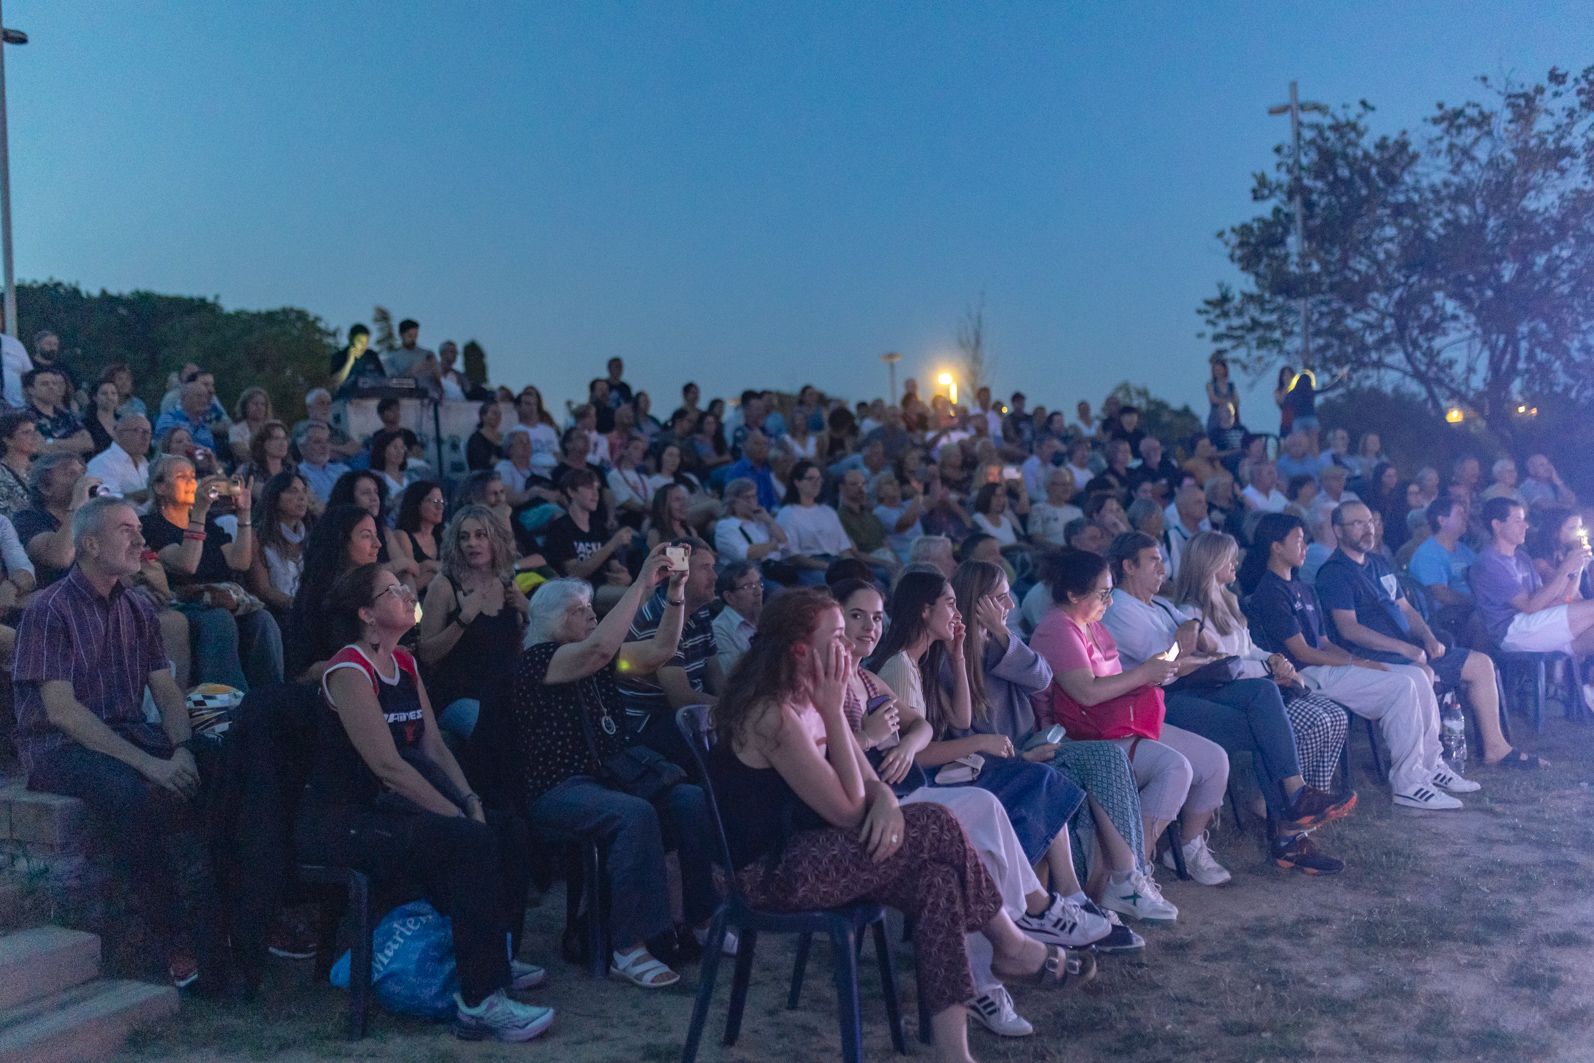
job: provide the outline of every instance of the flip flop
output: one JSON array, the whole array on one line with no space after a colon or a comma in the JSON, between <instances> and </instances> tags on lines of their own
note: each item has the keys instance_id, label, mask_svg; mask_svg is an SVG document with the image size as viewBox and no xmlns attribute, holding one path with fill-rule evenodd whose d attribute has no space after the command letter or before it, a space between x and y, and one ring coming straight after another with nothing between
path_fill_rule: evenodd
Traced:
<instances>
[{"instance_id":1,"label":"flip flop","mask_svg":"<svg viewBox=\"0 0 1594 1063\"><path fill-rule=\"evenodd\" d=\"M1530 771L1536 771L1548 766L1547 762L1536 756L1530 755L1512 747L1499 761L1484 764L1486 767Z\"/></svg>"}]
</instances>

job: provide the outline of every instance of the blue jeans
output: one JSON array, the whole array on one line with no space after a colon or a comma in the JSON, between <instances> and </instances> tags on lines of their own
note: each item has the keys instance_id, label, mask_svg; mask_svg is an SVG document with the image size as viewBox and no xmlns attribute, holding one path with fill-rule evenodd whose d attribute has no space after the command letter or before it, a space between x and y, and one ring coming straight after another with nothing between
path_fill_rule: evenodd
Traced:
<instances>
[{"instance_id":1,"label":"blue jeans","mask_svg":"<svg viewBox=\"0 0 1594 1063\"><path fill-rule=\"evenodd\" d=\"M172 835L201 829L195 805L155 785L127 763L72 742L39 756L27 780L30 790L76 797L85 803L95 827L128 875L123 885L139 897L140 908L158 944L169 952L184 945L195 948L202 972L219 971L224 940L215 885L208 862L203 869L203 881L193 890L196 918L185 926L178 884L178 870L167 857L165 840ZM169 741L151 726L121 736L151 755L168 760L173 754Z\"/></svg>"},{"instance_id":2,"label":"blue jeans","mask_svg":"<svg viewBox=\"0 0 1594 1063\"><path fill-rule=\"evenodd\" d=\"M665 869L666 828L679 857L685 915L688 924L698 926L709 918L717 904L708 847L711 829L703 790L693 785L675 785L661 802L662 808L607 786L591 776L572 776L531 801L529 811L532 827L569 832L606 842L611 907L610 936L615 949L628 949L673 927Z\"/></svg>"},{"instance_id":3,"label":"blue jeans","mask_svg":"<svg viewBox=\"0 0 1594 1063\"><path fill-rule=\"evenodd\" d=\"M193 657L192 676L195 683L213 682L248 691L252 685L262 686L281 682L283 678L283 646L281 632L274 617L266 609L236 616L225 609L185 605L180 607L190 624Z\"/></svg>"},{"instance_id":4,"label":"blue jeans","mask_svg":"<svg viewBox=\"0 0 1594 1063\"><path fill-rule=\"evenodd\" d=\"M1245 679L1188 691L1174 691L1166 694L1166 722L1212 741L1230 753L1251 753L1262 794L1269 810L1276 819L1289 818L1281 780L1301 774L1292 732L1277 685L1268 679Z\"/></svg>"},{"instance_id":5,"label":"blue jeans","mask_svg":"<svg viewBox=\"0 0 1594 1063\"><path fill-rule=\"evenodd\" d=\"M479 699L471 698L460 698L449 703L437 716L438 727L448 737L453 737L463 741L469 739L474 731L480 714L481 703Z\"/></svg>"}]
</instances>

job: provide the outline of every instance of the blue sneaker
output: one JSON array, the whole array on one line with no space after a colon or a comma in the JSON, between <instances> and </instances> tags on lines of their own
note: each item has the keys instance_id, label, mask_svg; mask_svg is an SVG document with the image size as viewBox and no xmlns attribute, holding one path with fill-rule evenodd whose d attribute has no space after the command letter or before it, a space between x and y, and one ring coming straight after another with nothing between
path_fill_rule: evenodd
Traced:
<instances>
[{"instance_id":1,"label":"blue sneaker","mask_svg":"<svg viewBox=\"0 0 1594 1063\"><path fill-rule=\"evenodd\" d=\"M516 1002L499 989L474 1007L466 1006L459 995L455 993L456 1011L453 1032L460 1039L473 1041L491 1039L503 1042L522 1042L531 1040L547 1030L552 1024L555 1014L554 1009Z\"/></svg>"}]
</instances>

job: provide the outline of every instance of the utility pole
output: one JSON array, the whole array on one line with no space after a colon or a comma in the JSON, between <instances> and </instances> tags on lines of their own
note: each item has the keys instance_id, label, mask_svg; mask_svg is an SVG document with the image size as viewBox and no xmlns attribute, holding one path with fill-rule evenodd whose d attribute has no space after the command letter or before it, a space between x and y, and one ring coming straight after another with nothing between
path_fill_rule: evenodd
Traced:
<instances>
[{"instance_id":1,"label":"utility pole","mask_svg":"<svg viewBox=\"0 0 1594 1063\"><path fill-rule=\"evenodd\" d=\"M1301 116L1302 112L1328 114L1330 109L1322 103L1299 100L1298 82L1291 80L1289 103L1269 107L1268 114L1272 116L1288 114L1290 118L1295 179L1292 200L1294 216L1296 267L1304 288L1306 249L1304 230L1304 211L1302 194L1303 180L1303 167L1301 141ZM1309 302L1304 290L1299 300L1299 311L1301 330L1301 360L1303 369L1311 368L1312 362Z\"/></svg>"},{"instance_id":2,"label":"utility pole","mask_svg":"<svg viewBox=\"0 0 1594 1063\"><path fill-rule=\"evenodd\" d=\"M888 365L889 385L887 400L887 406L897 405L898 400L897 392L896 367L901 359L900 353L894 351L881 354L880 359Z\"/></svg>"}]
</instances>

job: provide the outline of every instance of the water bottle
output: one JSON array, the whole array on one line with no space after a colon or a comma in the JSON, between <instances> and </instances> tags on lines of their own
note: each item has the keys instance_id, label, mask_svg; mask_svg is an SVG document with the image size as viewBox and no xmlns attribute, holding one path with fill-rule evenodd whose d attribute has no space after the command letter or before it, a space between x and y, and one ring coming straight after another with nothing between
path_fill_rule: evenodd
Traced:
<instances>
[{"instance_id":1,"label":"water bottle","mask_svg":"<svg viewBox=\"0 0 1594 1063\"><path fill-rule=\"evenodd\" d=\"M1465 772L1467 751L1466 740L1466 724L1455 694L1449 692L1440 705L1440 740L1443 754L1453 770L1460 774Z\"/></svg>"}]
</instances>

